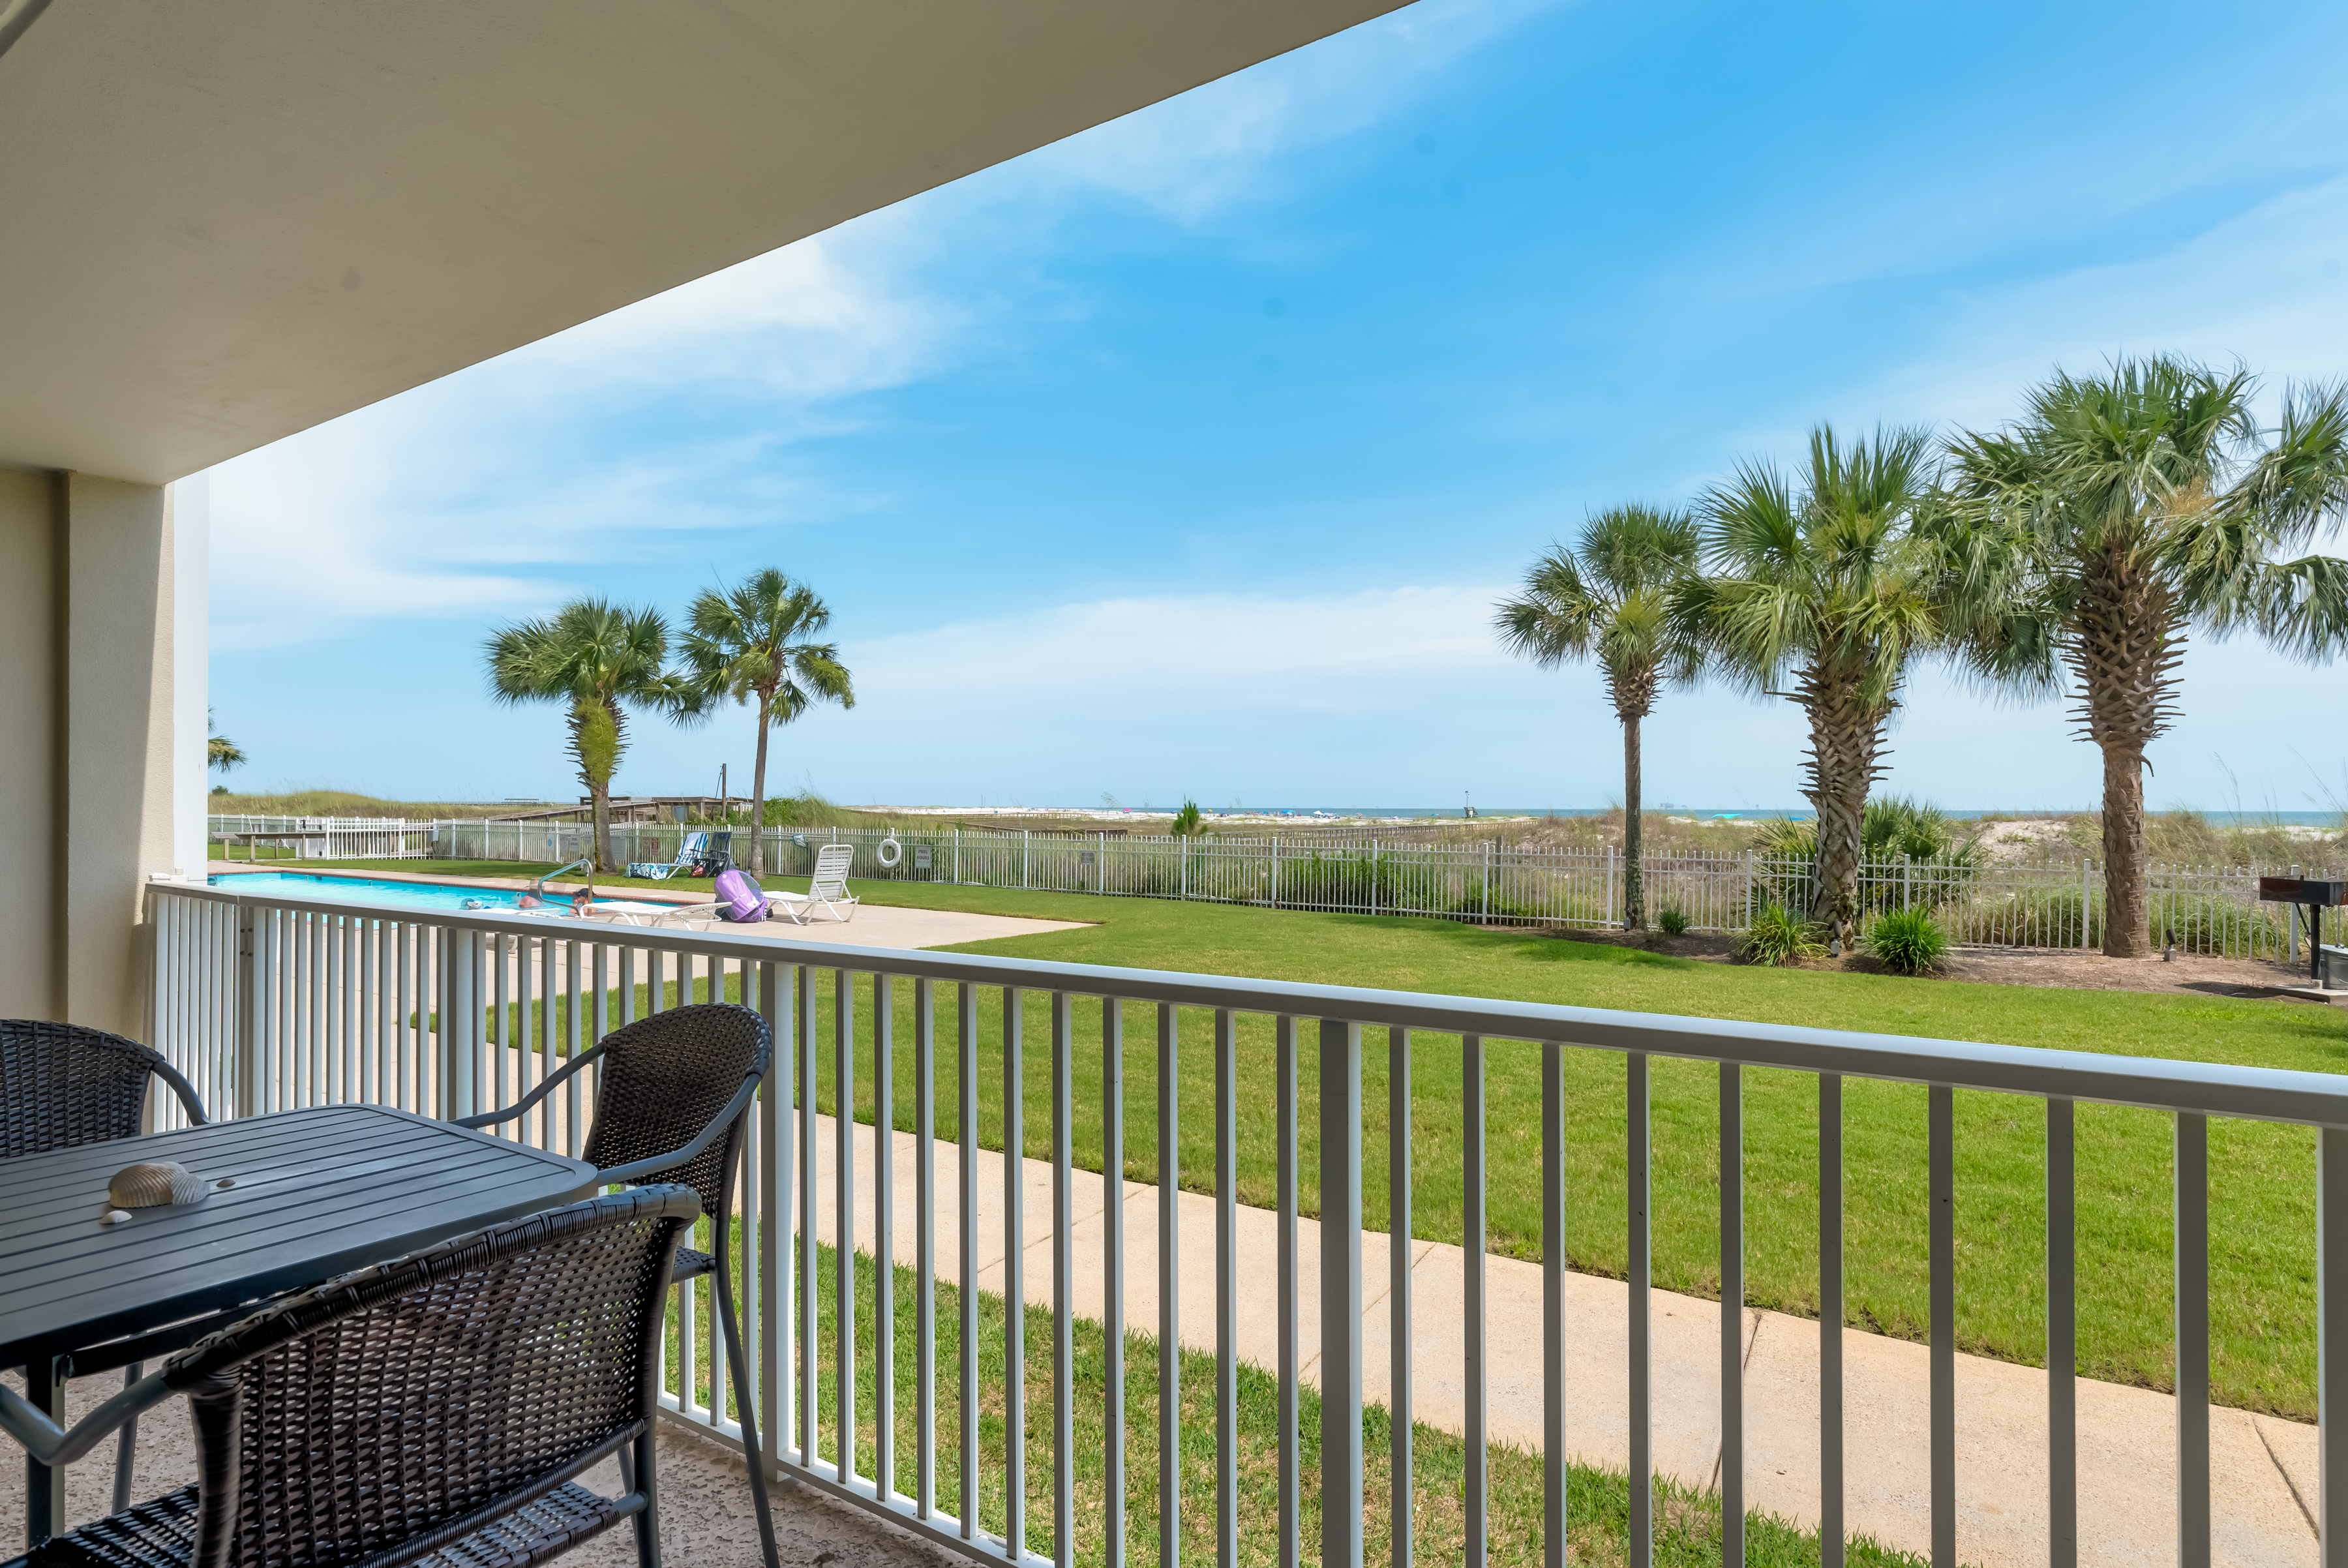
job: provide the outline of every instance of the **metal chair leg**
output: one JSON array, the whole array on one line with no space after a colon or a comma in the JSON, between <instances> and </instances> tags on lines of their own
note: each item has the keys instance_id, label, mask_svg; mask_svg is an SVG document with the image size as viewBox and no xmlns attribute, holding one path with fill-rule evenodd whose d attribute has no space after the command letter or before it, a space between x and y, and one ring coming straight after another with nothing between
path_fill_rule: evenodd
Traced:
<instances>
[{"instance_id":1,"label":"metal chair leg","mask_svg":"<svg viewBox=\"0 0 2348 1568\"><path fill-rule=\"evenodd\" d=\"M736 1392L746 1459L767 1568L780 1568L765 1472L765 1460L757 1427L752 1387L732 1295L726 1220L721 1216L715 1220L716 1268L714 1274L717 1311L726 1344L733 1386Z\"/></svg>"},{"instance_id":2,"label":"metal chair leg","mask_svg":"<svg viewBox=\"0 0 2348 1568\"><path fill-rule=\"evenodd\" d=\"M660 1568L661 1557L658 1511L655 1428L649 1424L642 1436L635 1440L633 1464L623 1468L632 1469L638 1479L630 1489L643 1493L645 1506L633 1517L639 1568Z\"/></svg>"},{"instance_id":3,"label":"metal chair leg","mask_svg":"<svg viewBox=\"0 0 2348 1568\"><path fill-rule=\"evenodd\" d=\"M133 1470L135 1462L138 1418L134 1417L121 1427L118 1439L117 1465L113 1486L111 1512L119 1513L129 1509ZM132 1362L125 1369L124 1385L126 1388L135 1385L143 1375L143 1363Z\"/></svg>"}]
</instances>

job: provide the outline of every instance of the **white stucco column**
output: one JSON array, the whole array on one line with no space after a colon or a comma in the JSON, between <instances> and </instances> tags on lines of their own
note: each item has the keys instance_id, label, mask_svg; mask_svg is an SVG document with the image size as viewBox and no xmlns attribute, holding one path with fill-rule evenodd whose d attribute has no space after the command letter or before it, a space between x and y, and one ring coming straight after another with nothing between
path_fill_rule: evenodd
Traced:
<instances>
[{"instance_id":1,"label":"white stucco column","mask_svg":"<svg viewBox=\"0 0 2348 1568\"><path fill-rule=\"evenodd\" d=\"M0 577L0 802L12 827L6 867L10 896L0 900L0 1016L65 1018L137 1036L143 1023L145 967L139 922L146 876L180 866L177 829L183 779L194 784L193 808L201 810L203 720L201 618L194 624L193 694L183 706L180 688L181 576L172 496L165 487L68 473L0 469L0 550L12 569ZM199 544L187 562L200 606L203 553Z\"/></svg>"},{"instance_id":2,"label":"white stucco column","mask_svg":"<svg viewBox=\"0 0 2348 1568\"><path fill-rule=\"evenodd\" d=\"M209 688L208 685L209 473L207 469L167 487L172 590L172 866L187 877L201 879L207 863Z\"/></svg>"}]
</instances>

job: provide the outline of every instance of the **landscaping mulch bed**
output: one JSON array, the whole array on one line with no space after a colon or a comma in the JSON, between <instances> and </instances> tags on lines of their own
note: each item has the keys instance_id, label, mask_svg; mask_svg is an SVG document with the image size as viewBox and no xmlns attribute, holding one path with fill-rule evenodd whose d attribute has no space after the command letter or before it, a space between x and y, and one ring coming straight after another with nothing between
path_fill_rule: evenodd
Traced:
<instances>
[{"instance_id":1,"label":"landscaping mulch bed","mask_svg":"<svg viewBox=\"0 0 2348 1568\"><path fill-rule=\"evenodd\" d=\"M2305 971L2263 961L2178 954L2173 961L2114 959L2094 952L1967 948L1951 954L1937 978L1978 983L2063 988L2273 997L2285 1002L2312 1003L2312 998L2281 995L2275 988L2306 984ZM1688 934L1677 937L1624 932L1551 929L1540 934L1550 938L1640 949L1701 962L1735 963L1735 938L1723 934ZM1884 974L1881 966L1862 954L1796 965L1805 970Z\"/></svg>"}]
</instances>

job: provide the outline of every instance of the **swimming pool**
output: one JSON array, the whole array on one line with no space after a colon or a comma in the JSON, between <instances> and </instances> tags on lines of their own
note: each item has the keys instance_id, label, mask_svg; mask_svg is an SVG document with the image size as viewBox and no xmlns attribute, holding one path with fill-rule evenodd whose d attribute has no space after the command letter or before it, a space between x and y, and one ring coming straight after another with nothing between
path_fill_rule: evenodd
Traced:
<instances>
[{"instance_id":1,"label":"swimming pool","mask_svg":"<svg viewBox=\"0 0 2348 1568\"><path fill-rule=\"evenodd\" d=\"M513 890L273 872L212 874L207 877L208 885L232 892L338 898L389 907L438 911L461 911L469 908L517 911L522 894Z\"/></svg>"}]
</instances>

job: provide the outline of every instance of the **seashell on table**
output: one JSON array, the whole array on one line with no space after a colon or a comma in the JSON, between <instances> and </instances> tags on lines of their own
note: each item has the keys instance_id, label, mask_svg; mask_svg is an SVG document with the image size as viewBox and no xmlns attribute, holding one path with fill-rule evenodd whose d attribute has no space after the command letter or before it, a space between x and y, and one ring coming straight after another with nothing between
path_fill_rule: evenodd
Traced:
<instances>
[{"instance_id":1,"label":"seashell on table","mask_svg":"<svg viewBox=\"0 0 2348 1568\"><path fill-rule=\"evenodd\" d=\"M203 1202L215 1183L191 1172L176 1161L149 1161L130 1165L115 1173L108 1182L108 1198L117 1209L134 1209L170 1204L187 1205Z\"/></svg>"}]
</instances>

